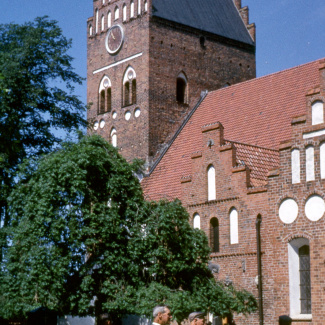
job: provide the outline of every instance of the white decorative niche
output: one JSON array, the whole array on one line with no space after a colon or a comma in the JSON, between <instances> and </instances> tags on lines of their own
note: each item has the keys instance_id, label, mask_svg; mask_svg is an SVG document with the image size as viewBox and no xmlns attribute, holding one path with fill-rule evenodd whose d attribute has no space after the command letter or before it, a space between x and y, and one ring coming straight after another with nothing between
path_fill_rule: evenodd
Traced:
<instances>
[{"instance_id":1,"label":"white decorative niche","mask_svg":"<svg viewBox=\"0 0 325 325\"><path fill-rule=\"evenodd\" d=\"M323 199L323 198L318 195L314 195L310 197L309 197L307 201L306 202L305 209L305 213L307 218L312 221L316 221L320 220L323 216L325 212L325 203Z\"/></svg>"},{"instance_id":2,"label":"white decorative niche","mask_svg":"<svg viewBox=\"0 0 325 325\"><path fill-rule=\"evenodd\" d=\"M93 126L94 130L97 130L99 126L99 122L97 121L96 121Z\"/></svg>"},{"instance_id":3,"label":"white decorative niche","mask_svg":"<svg viewBox=\"0 0 325 325\"><path fill-rule=\"evenodd\" d=\"M125 120L128 120L126 121L130 120L131 116L131 112L129 111L128 110L125 114Z\"/></svg>"},{"instance_id":4,"label":"white decorative niche","mask_svg":"<svg viewBox=\"0 0 325 325\"><path fill-rule=\"evenodd\" d=\"M290 198L283 200L279 208L279 217L282 222L286 224L290 224L294 222L296 219L298 215L298 211L299 211L298 205L295 200L294 200Z\"/></svg>"},{"instance_id":5,"label":"white decorative niche","mask_svg":"<svg viewBox=\"0 0 325 325\"><path fill-rule=\"evenodd\" d=\"M134 112L135 117L138 118L140 116L141 112L140 108L136 108Z\"/></svg>"},{"instance_id":6,"label":"white decorative niche","mask_svg":"<svg viewBox=\"0 0 325 325\"><path fill-rule=\"evenodd\" d=\"M112 114L112 118L115 119L117 118L117 113L115 110Z\"/></svg>"},{"instance_id":7,"label":"white decorative niche","mask_svg":"<svg viewBox=\"0 0 325 325\"><path fill-rule=\"evenodd\" d=\"M102 120L100 120L99 126L100 128L104 128L105 124L105 122L102 118Z\"/></svg>"}]
</instances>

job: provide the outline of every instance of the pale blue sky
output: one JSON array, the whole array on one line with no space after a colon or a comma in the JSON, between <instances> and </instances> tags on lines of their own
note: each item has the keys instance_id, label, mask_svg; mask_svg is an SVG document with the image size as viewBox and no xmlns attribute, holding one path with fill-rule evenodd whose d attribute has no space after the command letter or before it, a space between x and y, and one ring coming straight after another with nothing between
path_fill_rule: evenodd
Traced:
<instances>
[{"instance_id":1,"label":"pale blue sky","mask_svg":"<svg viewBox=\"0 0 325 325\"><path fill-rule=\"evenodd\" d=\"M255 22L257 27L257 75L261 76L289 68L321 58L325 57L325 0L319 0L242 0L243 6L248 5L250 9L250 22ZM62 28L65 36L73 39L73 47L70 53L75 59L74 64L75 69L81 76L86 77L86 21L92 14L92 8L93 0L0 0L0 23L6 23L13 22L20 23L31 20L38 16L47 15L52 19L57 20ZM85 103L86 101L86 81L83 86L77 88L77 92Z\"/></svg>"}]
</instances>

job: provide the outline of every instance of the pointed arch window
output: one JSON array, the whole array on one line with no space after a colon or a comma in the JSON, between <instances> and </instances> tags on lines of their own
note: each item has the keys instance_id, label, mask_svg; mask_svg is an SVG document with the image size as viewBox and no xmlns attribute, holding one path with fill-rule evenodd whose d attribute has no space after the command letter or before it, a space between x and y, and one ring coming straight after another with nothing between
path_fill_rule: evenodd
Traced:
<instances>
[{"instance_id":1,"label":"pointed arch window","mask_svg":"<svg viewBox=\"0 0 325 325\"><path fill-rule=\"evenodd\" d=\"M238 244L239 241L238 236L238 213L236 209L234 208L233 207L230 211L230 216L229 214L230 220L230 244Z\"/></svg>"},{"instance_id":2,"label":"pointed arch window","mask_svg":"<svg viewBox=\"0 0 325 325\"><path fill-rule=\"evenodd\" d=\"M210 221L210 247L212 252L218 252L220 251L219 242L219 222L217 218L212 218Z\"/></svg>"},{"instance_id":3,"label":"pointed arch window","mask_svg":"<svg viewBox=\"0 0 325 325\"><path fill-rule=\"evenodd\" d=\"M200 229L200 215L197 213L195 213L193 219L193 228L196 229Z\"/></svg>"},{"instance_id":4,"label":"pointed arch window","mask_svg":"<svg viewBox=\"0 0 325 325\"><path fill-rule=\"evenodd\" d=\"M112 101L111 86L111 82L110 80L106 75L102 80L100 84L99 91L98 111L98 114L103 114L107 112L110 112L112 107Z\"/></svg>"},{"instance_id":5,"label":"pointed arch window","mask_svg":"<svg viewBox=\"0 0 325 325\"><path fill-rule=\"evenodd\" d=\"M99 20L99 12L97 8L95 14L96 19L95 17L96 20L95 25L95 30L96 34L98 34L98 30Z\"/></svg>"},{"instance_id":6,"label":"pointed arch window","mask_svg":"<svg viewBox=\"0 0 325 325\"><path fill-rule=\"evenodd\" d=\"M137 99L137 92L136 75L135 70L131 67L129 66L126 71L123 78L123 106L126 106L131 105L136 103Z\"/></svg>"},{"instance_id":7,"label":"pointed arch window","mask_svg":"<svg viewBox=\"0 0 325 325\"><path fill-rule=\"evenodd\" d=\"M216 200L216 190L215 173L215 169L211 164L208 168L207 172L208 186L208 201L215 200Z\"/></svg>"},{"instance_id":8,"label":"pointed arch window","mask_svg":"<svg viewBox=\"0 0 325 325\"><path fill-rule=\"evenodd\" d=\"M113 146L113 147L117 147L117 132L115 128L112 128L111 132L110 136L111 134L111 142Z\"/></svg>"},{"instance_id":9,"label":"pointed arch window","mask_svg":"<svg viewBox=\"0 0 325 325\"><path fill-rule=\"evenodd\" d=\"M112 24L112 16L111 11L109 11L107 17L107 24L108 28L110 28Z\"/></svg>"},{"instance_id":10,"label":"pointed arch window","mask_svg":"<svg viewBox=\"0 0 325 325\"><path fill-rule=\"evenodd\" d=\"M115 7L114 16L114 20L120 19L119 18L119 10L118 6Z\"/></svg>"},{"instance_id":11,"label":"pointed arch window","mask_svg":"<svg viewBox=\"0 0 325 325\"><path fill-rule=\"evenodd\" d=\"M134 18L134 0L132 0L130 6L130 18Z\"/></svg>"},{"instance_id":12,"label":"pointed arch window","mask_svg":"<svg viewBox=\"0 0 325 325\"><path fill-rule=\"evenodd\" d=\"M123 6L123 21L125 22L127 19L127 7L125 3Z\"/></svg>"},{"instance_id":13,"label":"pointed arch window","mask_svg":"<svg viewBox=\"0 0 325 325\"><path fill-rule=\"evenodd\" d=\"M105 20L104 15L102 15L101 20L101 30L104 31L105 27Z\"/></svg>"},{"instance_id":14,"label":"pointed arch window","mask_svg":"<svg viewBox=\"0 0 325 325\"><path fill-rule=\"evenodd\" d=\"M176 85L176 98L177 102L187 104L188 102L188 82L186 77L184 73L182 72L178 75Z\"/></svg>"}]
</instances>

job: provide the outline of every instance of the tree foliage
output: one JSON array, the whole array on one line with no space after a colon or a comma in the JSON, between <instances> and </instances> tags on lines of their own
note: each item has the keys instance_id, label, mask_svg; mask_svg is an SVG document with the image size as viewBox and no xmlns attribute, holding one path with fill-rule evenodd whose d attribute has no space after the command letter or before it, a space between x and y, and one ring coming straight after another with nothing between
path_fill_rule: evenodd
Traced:
<instances>
[{"instance_id":1,"label":"tree foliage","mask_svg":"<svg viewBox=\"0 0 325 325\"><path fill-rule=\"evenodd\" d=\"M22 25L12 24L0 24L0 165L0 223L7 225L9 221L6 199L14 183L14 179L17 166L26 158L48 152L60 141L58 133L52 132L56 129L70 131L86 125L83 115L85 107L77 96L73 95L74 84L81 84L82 80L73 70L71 64L73 59L67 54L72 42L63 36L61 31L56 22L44 17Z\"/></svg>"},{"instance_id":2,"label":"tree foliage","mask_svg":"<svg viewBox=\"0 0 325 325\"><path fill-rule=\"evenodd\" d=\"M169 303L178 322L195 309L210 311L219 315L225 315L236 311L246 313L256 309L256 303L251 294L216 283L208 268L209 250L205 233L190 226L188 214L179 201L169 202L144 202L139 180L133 174L140 168L138 163L130 165L118 154L117 150L98 136L87 136L75 144L65 144L62 149L23 166L20 176L21 181L9 199L12 222L10 235L11 245L2 264L3 274L0 301L3 307L0 312L0 316L8 318L25 314L29 310L42 306L57 310L63 314L92 315L105 311L119 318L126 314L150 315L155 304Z\"/></svg>"}]
</instances>

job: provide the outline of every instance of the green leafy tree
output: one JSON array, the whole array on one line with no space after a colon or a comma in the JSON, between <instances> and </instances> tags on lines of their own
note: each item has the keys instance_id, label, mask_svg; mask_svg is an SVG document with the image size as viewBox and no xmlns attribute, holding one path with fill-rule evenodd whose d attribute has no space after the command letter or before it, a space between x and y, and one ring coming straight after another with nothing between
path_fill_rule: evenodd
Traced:
<instances>
[{"instance_id":1,"label":"green leafy tree","mask_svg":"<svg viewBox=\"0 0 325 325\"><path fill-rule=\"evenodd\" d=\"M28 311L39 306L57 310L63 314L82 315L96 315L104 311L109 312L117 319L126 314L151 315L153 306L159 303L169 303L178 322L184 319L190 311L197 308L223 315L238 311L245 313L255 310L256 306L254 298L248 293L225 287L215 281L207 266L209 258L209 250L205 233L190 226L188 214L179 201L169 202L145 202L139 182L134 174L139 168L138 162L130 165L119 155L116 149L98 136L83 137L78 144L65 144L62 149L23 166L20 176L20 182L9 199L12 222L10 237L11 245L2 264L3 274L0 302L3 307L0 311L0 316L7 318L23 315Z\"/></svg>"},{"instance_id":2,"label":"green leafy tree","mask_svg":"<svg viewBox=\"0 0 325 325\"><path fill-rule=\"evenodd\" d=\"M71 131L87 124L82 115L86 108L79 99L73 94L74 84L81 84L82 80L73 70L71 64L73 59L68 55L68 51L71 46L71 41L65 38L56 22L44 17L22 25L12 24L0 24L0 72L1 76L0 85L0 225L8 225L10 219L8 213L6 200L14 184L16 168L25 158L50 152L60 140L58 134L52 131L59 130ZM0 238L0 247L5 245L3 232Z\"/></svg>"}]
</instances>

